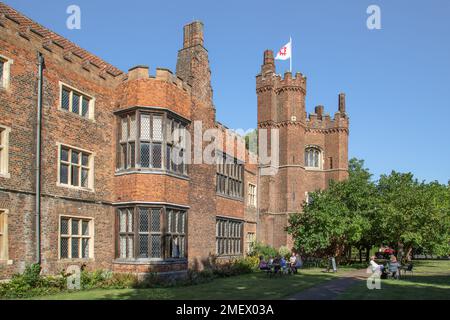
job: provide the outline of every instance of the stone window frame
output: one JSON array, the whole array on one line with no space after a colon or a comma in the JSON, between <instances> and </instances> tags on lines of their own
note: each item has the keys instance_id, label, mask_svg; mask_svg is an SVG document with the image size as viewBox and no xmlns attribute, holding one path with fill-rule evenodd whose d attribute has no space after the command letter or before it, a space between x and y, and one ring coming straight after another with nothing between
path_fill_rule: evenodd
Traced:
<instances>
[{"instance_id":1,"label":"stone window frame","mask_svg":"<svg viewBox=\"0 0 450 320\"><path fill-rule=\"evenodd\" d=\"M124 204L116 207L115 220L115 262L144 263L155 261L184 261L187 259L188 235L188 208L167 204L138 204L132 203L130 204ZM183 223L180 231L178 222L175 229L171 230L169 224L169 218L170 212L177 212L176 217L183 216ZM151 218L154 210L159 210L160 214L160 228L159 232L151 229ZM141 231L140 222L141 224L140 214L142 209L147 209L149 217L147 221L149 227L148 231ZM160 242L159 257L152 256L152 245L151 236L159 236ZM143 256L140 252L140 247L141 235L148 235L147 241L147 256ZM179 239L182 238L184 242L176 244L180 246L179 252L179 256L173 256L174 248L174 239ZM120 217L123 212L126 212L126 220L124 224L125 230L121 229L121 222ZM122 255L121 238L125 236L126 256ZM132 248L130 253L130 242Z\"/></svg>"},{"instance_id":2,"label":"stone window frame","mask_svg":"<svg viewBox=\"0 0 450 320\"><path fill-rule=\"evenodd\" d=\"M306 191L305 192L305 203L308 204L312 204L313 200L312 196L311 196L310 192Z\"/></svg>"},{"instance_id":3,"label":"stone window frame","mask_svg":"<svg viewBox=\"0 0 450 320\"><path fill-rule=\"evenodd\" d=\"M323 149L320 146L316 145L306 145L304 151L304 166L306 170L316 171L320 171L323 170L324 158L325 157ZM308 164L307 154L309 150L314 150L312 151L317 152L318 157L317 161L318 165L317 166L313 165L313 166L308 165L309 163Z\"/></svg>"},{"instance_id":4,"label":"stone window frame","mask_svg":"<svg viewBox=\"0 0 450 320\"><path fill-rule=\"evenodd\" d=\"M71 188L69 189L81 190L91 192L95 192L95 159L95 152L94 152L70 145L62 143L57 142L57 179L56 184L58 187ZM79 185L75 186L71 184L71 169L74 164L71 163L71 157L72 151L77 151L81 153L79 157L79 161L76 165L79 169ZM65 164L69 166L68 171L68 183L61 183L61 164ZM82 172L82 168L89 170L88 177L88 187L81 187ZM69 149L68 161L61 160L61 150L64 148ZM82 154L87 154L89 157L87 166L82 164Z\"/></svg>"},{"instance_id":5,"label":"stone window frame","mask_svg":"<svg viewBox=\"0 0 450 320\"><path fill-rule=\"evenodd\" d=\"M10 128L2 125L0 125L0 178L10 178L9 167L9 143L10 145L9 137L11 130Z\"/></svg>"},{"instance_id":6,"label":"stone window frame","mask_svg":"<svg viewBox=\"0 0 450 320\"><path fill-rule=\"evenodd\" d=\"M217 162L216 167L216 191L217 195L233 199L243 201L244 199L244 162L225 153L216 149L216 158Z\"/></svg>"},{"instance_id":7,"label":"stone window frame","mask_svg":"<svg viewBox=\"0 0 450 320\"><path fill-rule=\"evenodd\" d=\"M8 222L9 210L5 209L0 209L0 264L12 264L12 260L9 260L9 247L8 226Z\"/></svg>"},{"instance_id":8,"label":"stone window frame","mask_svg":"<svg viewBox=\"0 0 450 320\"><path fill-rule=\"evenodd\" d=\"M94 242L95 244L95 219L94 217L67 215L63 214L58 216L58 260L79 261L94 261L95 259ZM62 238L68 238L68 252L67 257L61 257ZM78 247L79 253L78 257L72 257L72 242L75 237L79 242ZM88 257L82 257L83 251L82 239L88 239L88 247L89 252ZM76 236L72 232L72 220L79 220L79 224L78 228L79 232ZM62 234L62 220L68 219L68 234ZM88 235L83 235L83 222L88 222Z\"/></svg>"},{"instance_id":9,"label":"stone window frame","mask_svg":"<svg viewBox=\"0 0 450 320\"><path fill-rule=\"evenodd\" d=\"M220 257L227 256L243 256L243 247L244 243L243 239L244 233L244 221L239 219L219 216L216 216L216 255Z\"/></svg>"},{"instance_id":10,"label":"stone window frame","mask_svg":"<svg viewBox=\"0 0 450 320\"><path fill-rule=\"evenodd\" d=\"M188 177L188 168L186 158L190 152L187 148L187 144L188 126L190 121L165 108L155 107L133 107L128 109L116 112L117 118L117 126L116 175L132 173L155 173L172 175L187 179ZM169 152L176 146L184 156L184 164L177 164L169 160ZM154 119L157 117L161 119L161 132L162 138L154 139ZM161 153L160 166L153 166L153 158L154 146L160 146ZM149 156L148 165L142 166L142 147L145 143L149 145ZM143 128L142 119L147 116L151 118L148 128L148 135L143 136L142 129ZM174 129L179 129L178 141L174 142ZM126 131L127 137L122 136ZM127 124L124 131L124 124Z\"/></svg>"},{"instance_id":11,"label":"stone window frame","mask_svg":"<svg viewBox=\"0 0 450 320\"><path fill-rule=\"evenodd\" d=\"M90 120L95 122L95 102L96 100L94 96L76 88L65 83L59 80L59 99L58 110L71 114L76 115L80 118ZM78 112L73 112L73 94L75 93L83 98L79 100ZM68 109L63 107L63 90L69 91L69 104ZM82 113L83 104L82 104L85 99L89 100L87 116L83 116Z\"/></svg>"},{"instance_id":12,"label":"stone window frame","mask_svg":"<svg viewBox=\"0 0 450 320\"><path fill-rule=\"evenodd\" d=\"M252 242L253 244L256 240L256 233L254 232L247 232L246 237L246 243L247 253L251 251L252 247L251 249Z\"/></svg>"},{"instance_id":13,"label":"stone window frame","mask_svg":"<svg viewBox=\"0 0 450 320\"><path fill-rule=\"evenodd\" d=\"M0 55L0 61L3 62L2 70L0 80L0 90L9 90L10 88L10 84L11 72L10 70L13 63L13 60L3 55Z\"/></svg>"},{"instance_id":14,"label":"stone window frame","mask_svg":"<svg viewBox=\"0 0 450 320\"><path fill-rule=\"evenodd\" d=\"M250 183L248 183L247 201L247 205L250 207L256 208L257 204L257 188L256 184Z\"/></svg>"}]
</instances>

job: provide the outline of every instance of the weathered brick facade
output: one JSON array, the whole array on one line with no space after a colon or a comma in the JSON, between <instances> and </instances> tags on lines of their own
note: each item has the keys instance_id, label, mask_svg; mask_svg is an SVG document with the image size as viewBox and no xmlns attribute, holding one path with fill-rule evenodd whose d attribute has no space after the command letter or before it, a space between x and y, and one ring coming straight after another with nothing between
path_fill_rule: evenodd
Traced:
<instances>
[{"instance_id":1,"label":"weathered brick facade","mask_svg":"<svg viewBox=\"0 0 450 320\"><path fill-rule=\"evenodd\" d=\"M245 255L248 240L254 234L262 241L278 246L286 243L286 213L300 210L305 191L326 187L329 179L346 178L348 121L345 115L345 102L333 122L318 109L307 119L304 110L305 81L303 76L286 74L284 80L274 75L273 57L266 53L262 74L257 77L258 108L258 127L280 127L281 167L277 176L258 178L256 156L239 148L242 138L236 137L217 146L214 151L229 155L243 166L233 174L243 176L238 196L226 196L217 192L216 177L219 165L194 161L199 155L195 146L202 145L201 151L212 142L201 137L209 129L215 129L225 136L231 134L216 120L208 56L204 44L202 23L196 21L184 27L183 47L179 51L175 75L167 69L157 68L155 76L150 76L147 66L136 66L125 73L34 22L8 6L0 2L0 59L10 62L9 86L0 90L0 127L9 129L8 175L0 175L0 211L7 215L7 259L0 260L0 279L22 271L26 265L37 261L36 206L36 133L38 90L37 51L44 56L41 161L40 260L45 274L56 273L74 264L93 269L102 268L122 272L153 272L181 274L189 267L203 268L217 252L218 219L241 223L242 227L234 229L234 253L224 257ZM160 144L160 170L143 168L141 143L143 133L128 123L128 135L138 130L136 140L122 152L123 122L126 117L159 114L165 123L173 118L185 124L192 140L191 155L194 163L188 164L185 173L173 172L166 164L166 141ZM73 187L61 183L62 151L66 146L90 154L90 187ZM62 253L63 218L89 222L89 257L67 258ZM89 97L91 118L62 109L62 89L63 85ZM335 169L329 169L326 157L323 170L305 170L303 163L303 149L306 144L321 146L327 157L332 157ZM150 232L142 234L141 208L160 210L156 225L158 241L145 243L142 237L150 237ZM258 201L253 204L248 199L250 184L258 188ZM185 247L180 245L182 236L169 234L176 220L176 232L185 232ZM131 154L133 159L131 167L120 167L121 159ZM127 226L122 225L121 210L129 210L135 214L125 219ZM141 258L141 250L148 250L160 258ZM122 228L133 228L133 236L125 234L125 243L121 239ZM186 252L173 254L174 243ZM181 226L183 213L187 214L185 227ZM73 247L68 250L73 253L83 249ZM178 212L179 216L171 216L171 210ZM299 121L292 121L291 115L296 115ZM134 126L141 125L140 117ZM284 107L279 109L275 101ZM295 141L296 148L289 147Z\"/></svg>"},{"instance_id":2,"label":"weathered brick facade","mask_svg":"<svg viewBox=\"0 0 450 320\"><path fill-rule=\"evenodd\" d=\"M259 213L260 217L260 231L258 236L260 240L276 247L283 245L291 246L292 242L285 231L289 214L301 211L308 192L326 188L330 180L341 180L346 178L348 173L348 118L345 111L345 94L339 94L339 107L333 118L323 112L323 106L317 106L314 112L307 117L305 106L306 86L306 77L297 72L294 78L289 71L282 77L276 73L273 55L273 51L267 50L264 54L263 64L260 73L256 78L256 87L258 106L258 128L270 131L274 129L279 130L279 165L278 172L274 175L261 175L259 185L260 191L259 195L260 199ZM318 161L311 166L306 166L305 151L309 148L318 151Z\"/></svg>"}]
</instances>

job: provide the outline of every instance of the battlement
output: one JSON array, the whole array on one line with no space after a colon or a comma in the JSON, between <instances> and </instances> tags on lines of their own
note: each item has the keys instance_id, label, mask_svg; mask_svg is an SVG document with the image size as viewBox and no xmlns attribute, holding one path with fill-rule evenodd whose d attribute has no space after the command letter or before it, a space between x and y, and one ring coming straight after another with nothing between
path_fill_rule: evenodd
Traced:
<instances>
[{"instance_id":1,"label":"battlement","mask_svg":"<svg viewBox=\"0 0 450 320\"><path fill-rule=\"evenodd\" d=\"M106 80L108 78L116 78L124 74L122 71L98 57L81 48L70 41L37 23L0 1L0 28L8 29L22 38L27 41L33 42L47 52L53 54L58 55L70 63L77 63L86 71L98 74L99 77Z\"/></svg>"},{"instance_id":2,"label":"battlement","mask_svg":"<svg viewBox=\"0 0 450 320\"><path fill-rule=\"evenodd\" d=\"M306 85L307 79L301 72L296 72L294 76L290 71L286 71L283 76L279 74L276 74L276 70L274 62L273 53L271 50L266 50L264 53L263 65L261 67L261 72L256 77L256 84L257 90L269 87L271 87L278 93L286 89L300 89L306 93Z\"/></svg>"},{"instance_id":3,"label":"battlement","mask_svg":"<svg viewBox=\"0 0 450 320\"><path fill-rule=\"evenodd\" d=\"M291 72L286 71L283 76L279 74L271 73L264 76L260 74L256 76L257 80L257 90L261 88L271 87L278 93L284 89L291 88L298 88L305 92L306 92L306 86L307 78L303 74L299 72L295 73L295 76L293 77Z\"/></svg>"},{"instance_id":4,"label":"battlement","mask_svg":"<svg viewBox=\"0 0 450 320\"><path fill-rule=\"evenodd\" d=\"M314 113L309 113L306 122L306 127L310 129L324 129L343 128L341 127L348 128L348 118L345 113L339 111L334 114L334 119L331 118L330 114L324 112L324 106L320 105L315 107Z\"/></svg>"},{"instance_id":5,"label":"battlement","mask_svg":"<svg viewBox=\"0 0 450 320\"><path fill-rule=\"evenodd\" d=\"M142 79L152 79L165 82L170 83L174 85L180 89L185 91L190 94L191 90L191 85L184 81L179 77L174 74L171 70L164 68L156 68L156 75L154 76L149 75L149 67L145 65L139 65L129 69L127 77L126 76L125 81L134 81Z\"/></svg>"}]
</instances>

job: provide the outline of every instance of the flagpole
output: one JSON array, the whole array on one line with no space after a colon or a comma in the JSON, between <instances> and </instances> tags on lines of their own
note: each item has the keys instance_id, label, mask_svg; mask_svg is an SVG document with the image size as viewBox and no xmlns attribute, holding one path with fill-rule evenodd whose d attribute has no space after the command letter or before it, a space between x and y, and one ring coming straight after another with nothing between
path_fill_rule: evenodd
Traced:
<instances>
[{"instance_id":1,"label":"flagpole","mask_svg":"<svg viewBox=\"0 0 450 320\"><path fill-rule=\"evenodd\" d=\"M292 47L292 38L290 37L291 50L290 61L290 71L292 74L292 57L293 53L292 50L293 52Z\"/></svg>"}]
</instances>

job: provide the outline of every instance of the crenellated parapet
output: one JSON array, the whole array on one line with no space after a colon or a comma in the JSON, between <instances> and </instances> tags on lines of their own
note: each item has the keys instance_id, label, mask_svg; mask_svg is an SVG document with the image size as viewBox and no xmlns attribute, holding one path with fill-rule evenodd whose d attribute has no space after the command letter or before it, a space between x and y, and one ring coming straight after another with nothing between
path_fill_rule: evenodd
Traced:
<instances>
[{"instance_id":1,"label":"crenellated parapet","mask_svg":"<svg viewBox=\"0 0 450 320\"><path fill-rule=\"evenodd\" d=\"M119 110L138 106L146 106L166 108L180 115L186 119L191 119L191 86L175 75L170 70L163 68L157 68L154 76L149 75L149 67L144 65L139 65L130 69L123 81L117 88L119 98L118 100L117 107Z\"/></svg>"},{"instance_id":2,"label":"crenellated parapet","mask_svg":"<svg viewBox=\"0 0 450 320\"><path fill-rule=\"evenodd\" d=\"M80 68L92 74L96 74L101 78L105 80L110 79L116 79L123 76L123 72L119 69L101 59L76 45L70 41L26 17L12 8L0 2L0 28L4 28L10 33L16 34L21 38L31 43L36 47L45 53L57 55L69 63L78 64Z\"/></svg>"},{"instance_id":3,"label":"crenellated parapet","mask_svg":"<svg viewBox=\"0 0 450 320\"><path fill-rule=\"evenodd\" d=\"M267 73L264 75L260 74L256 76L257 81L256 92L259 93L272 90L277 94L279 94L284 91L300 91L304 94L306 94L306 85L307 79L302 73L298 72L293 77L291 72L285 72L283 78L281 75L273 73Z\"/></svg>"}]
</instances>

